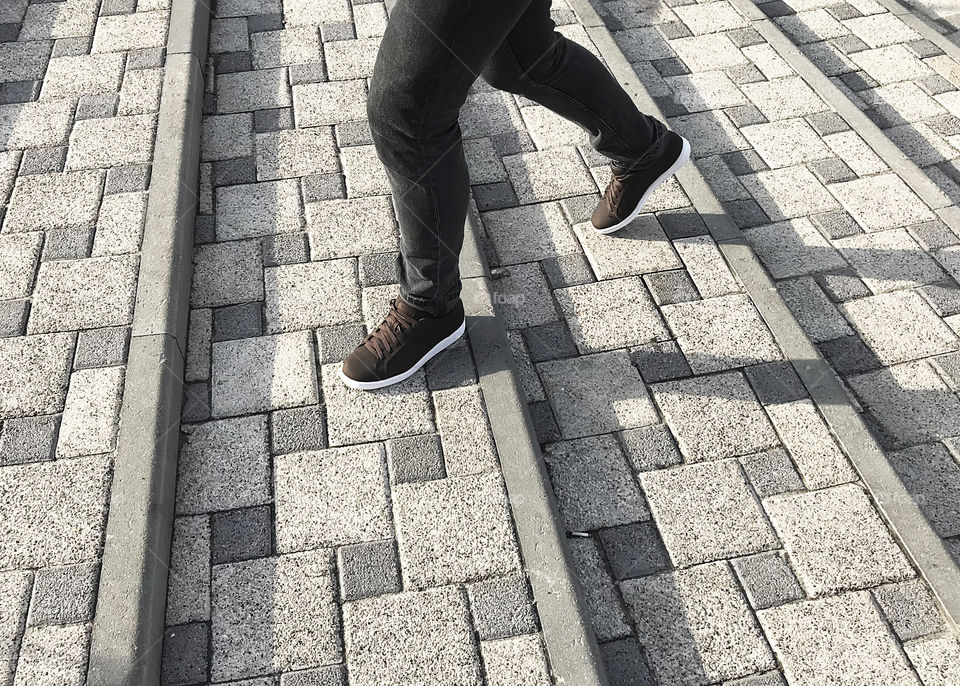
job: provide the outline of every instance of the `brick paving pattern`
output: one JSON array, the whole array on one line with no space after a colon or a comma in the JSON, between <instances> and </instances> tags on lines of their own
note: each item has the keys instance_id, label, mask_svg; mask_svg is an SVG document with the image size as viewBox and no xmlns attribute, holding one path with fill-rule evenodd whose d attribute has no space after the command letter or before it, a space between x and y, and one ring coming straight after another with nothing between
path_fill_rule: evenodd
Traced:
<instances>
[{"instance_id":1,"label":"brick paving pattern","mask_svg":"<svg viewBox=\"0 0 960 686\"><path fill-rule=\"evenodd\" d=\"M84 684L107 510L110 479L133 310L163 68L170 0L67 0L50 4L13 0L0 5L0 271L0 570L0 685Z\"/></svg>"},{"instance_id":2,"label":"brick paving pattern","mask_svg":"<svg viewBox=\"0 0 960 686\"><path fill-rule=\"evenodd\" d=\"M375 154L366 120L367 81L387 17L383 3L218 0L212 17L202 136L200 210L197 220L183 422L163 669L163 684L348 684L376 686L412 683L518 685L550 684L548 664L477 376L469 336L400 386L375 393L348 389L337 376L337 366L365 332L380 322L397 290L394 269L398 231L386 177ZM478 139L488 165L479 178L507 178L488 139Z\"/></svg>"}]
</instances>

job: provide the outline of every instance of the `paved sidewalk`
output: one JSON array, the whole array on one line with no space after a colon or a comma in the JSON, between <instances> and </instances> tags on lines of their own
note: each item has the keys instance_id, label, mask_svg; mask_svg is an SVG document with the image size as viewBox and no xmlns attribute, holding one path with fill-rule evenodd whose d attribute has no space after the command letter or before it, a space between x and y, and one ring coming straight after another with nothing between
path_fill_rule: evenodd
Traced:
<instances>
[{"instance_id":1,"label":"paved sidewalk","mask_svg":"<svg viewBox=\"0 0 960 686\"><path fill-rule=\"evenodd\" d=\"M165 0L120 1L78 0L28 4L27 0L5 0L0 6L0 201L0 348L0 650L0 684L20 686L43 684L83 685L85 677L121 397L149 183L169 10Z\"/></svg>"}]
</instances>

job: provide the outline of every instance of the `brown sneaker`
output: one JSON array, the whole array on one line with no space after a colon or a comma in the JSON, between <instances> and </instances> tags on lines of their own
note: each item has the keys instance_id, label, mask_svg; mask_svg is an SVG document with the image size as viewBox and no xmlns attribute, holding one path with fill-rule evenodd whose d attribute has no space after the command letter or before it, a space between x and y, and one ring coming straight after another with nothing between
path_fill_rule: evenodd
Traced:
<instances>
[{"instance_id":1,"label":"brown sneaker","mask_svg":"<svg viewBox=\"0 0 960 686\"><path fill-rule=\"evenodd\" d=\"M614 169L611 180L591 219L594 228L601 234L609 234L623 228L639 215L645 202L656 189L660 185L676 172L690 158L690 145L687 140L671 131L666 132L668 138L662 155L649 166L635 172L622 172Z\"/></svg>"},{"instance_id":2,"label":"brown sneaker","mask_svg":"<svg viewBox=\"0 0 960 686\"><path fill-rule=\"evenodd\" d=\"M428 317L397 298L390 301L390 310L383 322L367 335L356 349L342 363L338 374L346 385L363 390L373 390L401 382L412 375L433 357L459 339L465 331L465 317L462 303L458 300L455 306L443 317Z\"/></svg>"}]
</instances>

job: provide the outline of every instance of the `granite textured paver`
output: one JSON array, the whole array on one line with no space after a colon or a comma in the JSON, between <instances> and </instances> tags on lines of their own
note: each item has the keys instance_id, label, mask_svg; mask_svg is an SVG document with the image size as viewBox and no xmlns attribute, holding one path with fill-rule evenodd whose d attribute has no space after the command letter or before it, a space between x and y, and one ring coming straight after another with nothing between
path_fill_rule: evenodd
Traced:
<instances>
[{"instance_id":1,"label":"granite textured paver","mask_svg":"<svg viewBox=\"0 0 960 686\"><path fill-rule=\"evenodd\" d=\"M128 3L75 0L46 4L13 0L0 7L0 375L0 566L4 569L0 640L0 684L11 686L84 685L106 522L139 267L160 91L165 69L162 51L170 15L169 1Z\"/></svg>"},{"instance_id":2,"label":"granite textured paver","mask_svg":"<svg viewBox=\"0 0 960 686\"><path fill-rule=\"evenodd\" d=\"M397 226L388 187L374 154L363 103L385 17L383 4L327 0L220 0L207 82L188 363L190 387L209 402L206 413L187 409L177 498L180 518L210 522L173 546L196 553L182 593L198 610L169 622L166 672L194 674L169 683L319 684L546 684L551 668L528 587L484 399L476 380L473 341L467 340L396 388L364 394L342 386L335 366L396 295ZM498 277L492 281L592 618L614 684L689 685L843 683L858 648L880 667L868 676L897 682L908 657L920 674L944 675L953 644L933 642L942 630L922 604L919 582L772 336L679 183L666 184L632 225L613 238L596 235L587 221L609 172L580 130L523 97L494 91L481 80L472 89L460 117L483 248ZM874 424L913 427L902 436L955 436L950 365L956 339L949 317L957 314L955 238L850 129L728 2L657 5L613 0L604 4L616 39L673 127L690 137L697 163L789 302L832 359L867 345L876 357L923 366L903 393L924 412L921 424L903 419L891 398L875 364L845 375ZM856 15L835 17L825 0L789 28L794 36L834 41ZM853 23L848 31L877 37L846 59L888 47L898 34L886 23ZM555 0L552 16L562 33L596 50L566 3ZM50 229L85 229L98 223L89 209L49 217ZM873 73L900 71L898 51L862 57ZM36 215L26 195L4 233L21 233ZM818 644L826 653L814 681L803 671ZM860 632L838 643L830 612ZM99 204L100 189L76 191L78 208ZM797 619L806 605L825 609L823 622ZM858 604L847 614L823 603L853 596ZM928 119L934 133L954 126L942 113ZM914 325L891 326L902 302ZM296 577L301 555L317 574ZM218 482L231 458L244 468ZM69 140L53 120L50 138ZM863 15L883 14L859 0ZM137 116L110 110L103 119ZM922 459L905 452L903 466Z\"/></svg>"}]
</instances>

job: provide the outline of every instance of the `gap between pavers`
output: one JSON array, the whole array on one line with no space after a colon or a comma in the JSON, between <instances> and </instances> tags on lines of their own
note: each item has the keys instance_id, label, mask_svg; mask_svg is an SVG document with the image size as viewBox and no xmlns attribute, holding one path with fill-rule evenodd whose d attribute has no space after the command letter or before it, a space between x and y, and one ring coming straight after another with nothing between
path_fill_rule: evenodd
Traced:
<instances>
[{"instance_id":1,"label":"gap between pavers","mask_svg":"<svg viewBox=\"0 0 960 686\"><path fill-rule=\"evenodd\" d=\"M829 426L860 475L884 519L925 581L929 584L952 629L957 630L960 619L960 569L924 515L855 410L838 376L810 341L778 293L773 282L741 232L730 219L694 164L689 164L679 171L677 178L784 353L791 362ZM960 212L919 168L914 164L798 50L750 0L730 0L785 60L828 102L901 177L934 209L944 222L960 232ZM666 121L664 115L644 88L590 0L567 0L610 69L641 110Z\"/></svg>"},{"instance_id":2,"label":"gap between pavers","mask_svg":"<svg viewBox=\"0 0 960 686\"><path fill-rule=\"evenodd\" d=\"M193 224L196 209L203 75L209 17L209 5L191 0L172 1L162 91L152 165L147 214L142 245L131 342L127 364L96 609L92 630L87 682L99 686L155 686L159 684L183 389L183 370L192 265Z\"/></svg>"}]
</instances>

